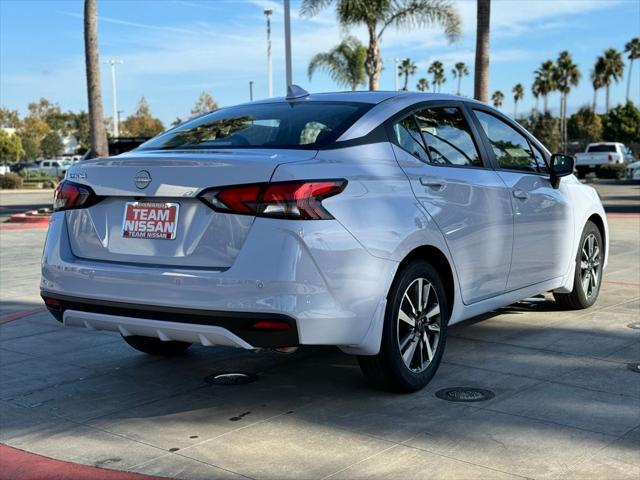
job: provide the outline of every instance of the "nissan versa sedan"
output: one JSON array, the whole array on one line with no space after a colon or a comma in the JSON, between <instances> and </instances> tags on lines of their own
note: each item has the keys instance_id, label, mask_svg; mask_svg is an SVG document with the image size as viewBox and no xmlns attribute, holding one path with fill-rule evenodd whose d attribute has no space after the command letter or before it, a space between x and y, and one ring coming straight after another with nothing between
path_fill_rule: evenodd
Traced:
<instances>
[{"instance_id":1,"label":"nissan versa sedan","mask_svg":"<svg viewBox=\"0 0 640 480\"><path fill-rule=\"evenodd\" d=\"M575 180L573 157L551 153L520 125L484 104L455 96L401 92L363 92L310 94L293 85L288 96L224 108L179 125L123 155L82 162L71 167L57 190L42 262L41 294L50 312L66 326L119 332L131 347L150 354L177 355L193 344L290 351L301 345L333 345L357 357L363 373L375 386L394 391L414 391L426 385L437 371L444 349L449 325L544 292L551 292L560 308L583 309L595 303L608 257L608 227L597 191Z\"/></svg>"}]
</instances>

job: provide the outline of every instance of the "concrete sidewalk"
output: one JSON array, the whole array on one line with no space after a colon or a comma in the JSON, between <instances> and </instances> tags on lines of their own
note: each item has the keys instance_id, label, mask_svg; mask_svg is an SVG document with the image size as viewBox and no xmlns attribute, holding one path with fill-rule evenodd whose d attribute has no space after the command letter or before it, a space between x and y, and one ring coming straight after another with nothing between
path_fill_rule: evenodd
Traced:
<instances>
[{"instance_id":1,"label":"concrete sidewalk","mask_svg":"<svg viewBox=\"0 0 640 480\"><path fill-rule=\"evenodd\" d=\"M640 320L640 218L611 218L611 261L597 305L586 311L557 311L552 300L524 302L452 328L442 367L425 390L411 395L393 395L372 390L364 381L354 359L332 348L306 348L293 355L244 352L230 349L193 347L187 355L174 359L150 358L129 348L118 335L63 328L46 312L0 325L0 443L61 460L119 470L186 479L452 478L635 479L640 478L640 376L626 365L640 360L640 331L627 326ZM44 234L42 230L0 231L3 314L38 307L38 263ZM457 386L480 387L496 393L491 401L464 404L442 401L433 394L441 388ZM256 373L259 380L242 386L215 386L206 382L212 374L231 371Z\"/></svg>"}]
</instances>

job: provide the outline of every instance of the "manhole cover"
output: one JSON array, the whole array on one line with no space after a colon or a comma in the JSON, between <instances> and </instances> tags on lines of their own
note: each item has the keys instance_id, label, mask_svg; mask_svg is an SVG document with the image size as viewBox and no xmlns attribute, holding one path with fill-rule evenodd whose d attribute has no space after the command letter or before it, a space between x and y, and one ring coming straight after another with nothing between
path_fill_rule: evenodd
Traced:
<instances>
[{"instance_id":1,"label":"manhole cover","mask_svg":"<svg viewBox=\"0 0 640 480\"><path fill-rule=\"evenodd\" d=\"M640 330L640 322L634 322L627 325L629 328L636 329Z\"/></svg>"},{"instance_id":2,"label":"manhole cover","mask_svg":"<svg viewBox=\"0 0 640 480\"><path fill-rule=\"evenodd\" d=\"M254 381L258 378L255 374L239 373L217 373L209 376L205 378L205 382L209 384L216 385L240 385L250 383Z\"/></svg>"},{"instance_id":3,"label":"manhole cover","mask_svg":"<svg viewBox=\"0 0 640 480\"><path fill-rule=\"evenodd\" d=\"M444 400L454 402L474 402L485 401L494 398L495 394L489 390L476 388L462 387L450 388L442 389L436 392L437 397Z\"/></svg>"},{"instance_id":4,"label":"manhole cover","mask_svg":"<svg viewBox=\"0 0 640 480\"><path fill-rule=\"evenodd\" d=\"M640 373L640 363L631 363L627 365L629 369L637 373Z\"/></svg>"}]
</instances>

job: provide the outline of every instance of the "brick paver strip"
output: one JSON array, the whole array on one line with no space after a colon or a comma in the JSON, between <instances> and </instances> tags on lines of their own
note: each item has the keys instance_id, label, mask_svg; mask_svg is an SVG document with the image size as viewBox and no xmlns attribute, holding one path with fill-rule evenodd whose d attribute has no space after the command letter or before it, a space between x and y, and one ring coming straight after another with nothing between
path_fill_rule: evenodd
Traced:
<instances>
[{"instance_id":1,"label":"brick paver strip","mask_svg":"<svg viewBox=\"0 0 640 480\"><path fill-rule=\"evenodd\" d=\"M166 477L153 477L141 474L104 469L56 460L14 448L0 443L0 480L85 480L89 479L96 480L166 480Z\"/></svg>"},{"instance_id":2,"label":"brick paver strip","mask_svg":"<svg viewBox=\"0 0 640 480\"><path fill-rule=\"evenodd\" d=\"M39 307L27 310L20 311L0 316L0 325L13 321L38 313L45 311L47 307L41 306L43 307Z\"/></svg>"}]
</instances>

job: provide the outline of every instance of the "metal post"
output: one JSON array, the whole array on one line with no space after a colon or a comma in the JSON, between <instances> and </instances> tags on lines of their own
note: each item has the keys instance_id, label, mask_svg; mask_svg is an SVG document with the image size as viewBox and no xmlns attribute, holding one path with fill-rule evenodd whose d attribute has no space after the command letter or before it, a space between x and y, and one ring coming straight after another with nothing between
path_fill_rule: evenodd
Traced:
<instances>
[{"instance_id":1,"label":"metal post","mask_svg":"<svg viewBox=\"0 0 640 480\"><path fill-rule=\"evenodd\" d=\"M273 10L268 8L264 9L264 13L266 17L267 25L267 65L268 87L268 97L273 97L273 89L272 66L271 39L271 17Z\"/></svg>"},{"instance_id":2,"label":"metal post","mask_svg":"<svg viewBox=\"0 0 640 480\"><path fill-rule=\"evenodd\" d=\"M291 39L290 16L290 0L284 0L284 18L285 26L284 24L285 36L285 54L286 76L286 84L287 90L292 83L292 66Z\"/></svg>"},{"instance_id":3,"label":"metal post","mask_svg":"<svg viewBox=\"0 0 640 480\"><path fill-rule=\"evenodd\" d=\"M110 59L105 62L111 67L112 85L112 105L113 115L113 135L116 139L119 135L119 113L117 109L117 94L116 77L115 66L124 63L120 60Z\"/></svg>"},{"instance_id":4,"label":"metal post","mask_svg":"<svg viewBox=\"0 0 640 480\"><path fill-rule=\"evenodd\" d=\"M249 87L250 101L253 101L253 81L249 81Z\"/></svg>"}]
</instances>

